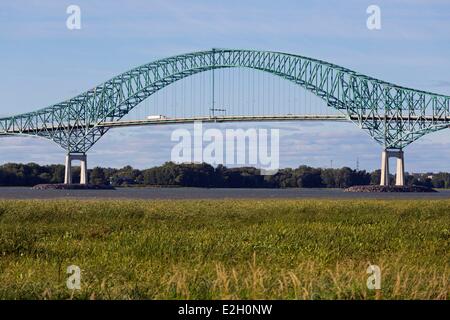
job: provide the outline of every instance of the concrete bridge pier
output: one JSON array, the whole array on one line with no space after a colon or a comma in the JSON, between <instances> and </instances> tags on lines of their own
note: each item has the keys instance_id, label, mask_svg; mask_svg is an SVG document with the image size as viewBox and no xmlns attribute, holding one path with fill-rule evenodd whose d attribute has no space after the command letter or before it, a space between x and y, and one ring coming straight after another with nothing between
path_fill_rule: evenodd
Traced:
<instances>
[{"instance_id":1,"label":"concrete bridge pier","mask_svg":"<svg viewBox=\"0 0 450 320\"><path fill-rule=\"evenodd\" d=\"M395 186L404 186L405 181L404 180L404 152L400 149L385 149L382 153L381 173L381 177L380 186L389 186L389 158L397 158L396 167L396 181Z\"/></svg>"},{"instance_id":2,"label":"concrete bridge pier","mask_svg":"<svg viewBox=\"0 0 450 320\"><path fill-rule=\"evenodd\" d=\"M87 184L87 155L85 154L72 154L70 153L66 155L65 166L65 179L64 183L67 184L72 184L72 161L76 160L80 161L80 184Z\"/></svg>"}]
</instances>

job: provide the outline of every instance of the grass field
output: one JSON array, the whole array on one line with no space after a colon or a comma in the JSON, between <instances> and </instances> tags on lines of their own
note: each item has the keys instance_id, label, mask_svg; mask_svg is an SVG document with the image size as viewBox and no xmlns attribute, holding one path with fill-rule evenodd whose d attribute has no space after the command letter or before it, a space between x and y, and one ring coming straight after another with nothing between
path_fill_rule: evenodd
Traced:
<instances>
[{"instance_id":1,"label":"grass field","mask_svg":"<svg viewBox=\"0 0 450 320\"><path fill-rule=\"evenodd\" d=\"M0 299L274 299L372 299L376 297L384 299L449 299L450 225L450 201L305 200L143 201L0 201ZM366 288L367 268L371 263L381 267L381 294ZM81 269L81 290L69 290L66 286L68 265L78 265Z\"/></svg>"}]
</instances>

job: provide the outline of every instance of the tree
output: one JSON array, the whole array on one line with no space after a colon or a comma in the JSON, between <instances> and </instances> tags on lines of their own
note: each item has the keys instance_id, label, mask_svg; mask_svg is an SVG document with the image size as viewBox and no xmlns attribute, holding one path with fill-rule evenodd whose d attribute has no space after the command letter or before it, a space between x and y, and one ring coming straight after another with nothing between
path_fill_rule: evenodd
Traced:
<instances>
[{"instance_id":1,"label":"tree","mask_svg":"<svg viewBox=\"0 0 450 320\"><path fill-rule=\"evenodd\" d=\"M322 170L313 168L306 166L300 166L295 172L295 174L297 178L297 186L301 188L318 188L323 187L323 185L321 175L321 171Z\"/></svg>"},{"instance_id":2,"label":"tree","mask_svg":"<svg viewBox=\"0 0 450 320\"><path fill-rule=\"evenodd\" d=\"M446 188L446 189L450 187L450 174L448 173L440 172L436 174L431 175L433 176L432 177L431 181L434 188Z\"/></svg>"},{"instance_id":3,"label":"tree","mask_svg":"<svg viewBox=\"0 0 450 320\"><path fill-rule=\"evenodd\" d=\"M103 168L97 167L95 167L90 173L89 175L90 183L96 185L105 185L109 184L109 182L106 178Z\"/></svg>"},{"instance_id":4,"label":"tree","mask_svg":"<svg viewBox=\"0 0 450 320\"><path fill-rule=\"evenodd\" d=\"M65 167L62 165L51 165L49 168L51 175L50 183L62 183L64 182L65 174Z\"/></svg>"},{"instance_id":5,"label":"tree","mask_svg":"<svg viewBox=\"0 0 450 320\"><path fill-rule=\"evenodd\" d=\"M135 169L130 166L126 166L120 169L95 167L89 172L89 182L95 184L130 185L134 184L145 185L198 187L224 187L237 188L241 187L254 188L264 187L279 188L293 188L297 187L306 188L326 187L331 188L343 188L355 185L380 184L380 169L370 173L363 171L359 171L344 167L340 169L324 169L301 166L296 169L287 168L279 170L274 176L263 176L259 169L251 167L228 168L220 164L215 168L206 163L190 163L176 164L172 162L167 162L160 166L144 170ZM0 166L0 186L31 186L41 183L63 183L65 167L60 165L41 166L35 163L23 164L8 163ZM425 174L405 175L406 185L416 184L439 188L450 188L450 173L441 172L436 174L429 173ZM73 174L73 180L78 182L80 174L80 167L74 167Z\"/></svg>"},{"instance_id":6,"label":"tree","mask_svg":"<svg viewBox=\"0 0 450 320\"><path fill-rule=\"evenodd\" d=\"M335 188L337 187L336 180L336 169L323 169L321 173L321 177L323 185L328 188Z\"/></svg>"},{"instance_id":7,"label":"tree","mask_svg":"<svg viewBox=\"0 0 450 320\"><path fill-rule=\"evenodd\" d=\"M379 169L374 171L370 174L370 184L373 185L379 185L381 181L381 170Z\"/></svg>"}]
</instances>

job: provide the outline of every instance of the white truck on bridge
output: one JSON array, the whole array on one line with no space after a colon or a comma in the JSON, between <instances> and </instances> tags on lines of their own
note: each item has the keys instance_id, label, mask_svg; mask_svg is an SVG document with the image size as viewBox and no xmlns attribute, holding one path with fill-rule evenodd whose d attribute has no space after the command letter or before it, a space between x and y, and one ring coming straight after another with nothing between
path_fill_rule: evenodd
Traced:
<instances>
[{"instance_id":1,"label":"white truck on bridge","mask_svg":"<svg viewBox=\"0 0 450 320\"><path fill-rule=\"evenodd\" d=\"M147 120L163 120L167 119L167 117L163 115L149 115L148 117L147 115Z\"/></svg>"}]
</instances>

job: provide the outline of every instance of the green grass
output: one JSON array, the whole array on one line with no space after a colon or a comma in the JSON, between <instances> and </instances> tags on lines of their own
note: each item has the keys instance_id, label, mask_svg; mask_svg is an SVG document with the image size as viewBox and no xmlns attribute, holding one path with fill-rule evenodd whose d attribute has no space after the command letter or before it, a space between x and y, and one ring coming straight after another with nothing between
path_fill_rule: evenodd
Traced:
<instances>
[{"instance_id":1,"label":"green grass","mask_svg":"<svg viewBox=\"0 0 450 320\"><path fill-rule=\"evenodd\" d=\"M366 288L367 275L366 270L370 263L379 265L382 271L381 298L386 299L449 299L450 225L450 201L384 201L378 200L352 201L315 200L131 201L37 201L0 201L0 299L296 299L375 299L376 293ZM73 264L82 268L81 290L70 291L66 286L66 267Z\"/></svg>"}]
</instances>

